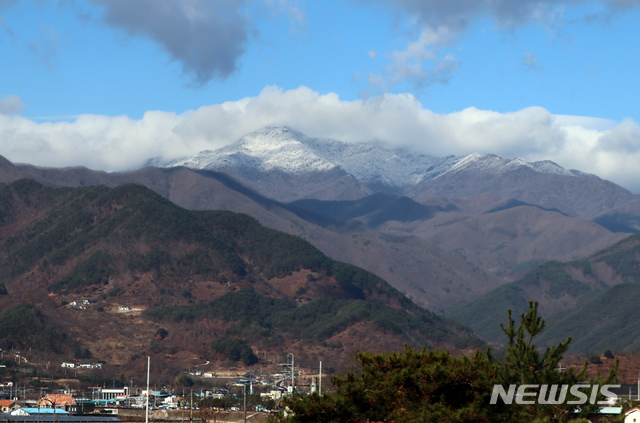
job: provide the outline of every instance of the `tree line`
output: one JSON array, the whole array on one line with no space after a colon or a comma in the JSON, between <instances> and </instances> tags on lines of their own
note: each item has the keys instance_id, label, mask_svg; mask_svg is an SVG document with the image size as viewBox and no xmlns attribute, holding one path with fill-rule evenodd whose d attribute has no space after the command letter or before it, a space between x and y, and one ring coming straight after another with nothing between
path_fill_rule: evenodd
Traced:
<instances>
[{"instance_id":1,"label":"tree line","mask_svg":"<svg viewBox=\"0 0 640 423\"><path fill-rule=\"evenodd\" d=\"M517 326L509 309L508 324L500 326L508 341L502 357L498 360L490 349L456 357L447 351L422 349L418 350L407 346L402 353L377 353L365 352L355 355L361 370L332 378L336 391L325 395L295 395L284 399L285 410L272 418L272 422L304 423L359 422L571 422L588 422L587 418L597 413L600 406L590 402L582 405L570 404L580 399L569 391L564 402L548 405L536 400L529 404L498 400L494 405L491 400L495 385L534 385L529 391L537 398L542 385L566 385L570 387L587 381L587 362L579 372L571 367L561 372L557 368L571 342L570 338L541 352L534 343L535 339L545 328L545 321L538 315L538 303L530 301L528 312L520 314L520 321ZM605 379L600 376L590 383L601 386L615 381L618 363ZM596 400L603 400L603 395L598 393Z\"/></svg>"}]
</instances>

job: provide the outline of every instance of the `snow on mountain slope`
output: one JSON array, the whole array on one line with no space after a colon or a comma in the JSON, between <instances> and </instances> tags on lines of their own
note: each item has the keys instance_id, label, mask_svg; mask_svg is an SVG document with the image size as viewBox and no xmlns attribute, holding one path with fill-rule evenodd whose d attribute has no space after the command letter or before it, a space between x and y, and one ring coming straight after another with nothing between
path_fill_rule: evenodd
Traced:
<instances>
[{"instance_id":1,"label":"snow on mountain slope","mask_svg":"<svg viewBox=\"0 0 640 423\"><path fill-rule=\"evenodd\" d=\"M327 171L339 166L365 185L376 184L401 189L431 178L447 170L455 157L437 158L424 155L415 155L403 149L390 149L377 142L352 144L329 139L310 138L286 127L269 127L246 135L233 144L214 151L204 151L193 157L165 164L169 166L184 166L197 169L249 168L266 172L276 170L294 174ZM149 162L156 165L160 162Z\"/></svg>"},{"instance_id":2,"label":"snow on mountain slope","mask_svg":"<svg viewBox=\"0 0 640 423\"><path fill-rule=\"evenodd\" d=\"M441 158L417 154L401 148L392 149L379 142L347 143L331 139L311 138L284 126L270 126L246 135L234 143L214 151L206 150L192 157L171 162L163 162L157 159L150 160L148 164L160 167L183 166L195 169L225 170L229 169L258 171L262 172L277 171L292 175L328 171L339 167L355 178L358 182L375 190L394 189L398 191L436 179L442 175L472 169L494 174L503 174L521 167L527 167L539 173L554 174L577 177L596 177L574 170L567 170L550 161L528 162L520 158L508 159L493 155L471 154L463 157L449 156Z\"/></svg>"},{"instance_id":3,"label":"snow on mountain slope","mask_svg":"<svg viewBox=\"0 0 640 423\"><path fill-rule=\"evenodd\" d=\"M401 190L425 180L431 179L448 170L457 159L453 156L442 158L413 154L403 149L390 149L377 142L351 144L330 139L310 138L287 127L276 126L266 128L246 135L236 142L215 151L206 150L190 158L168 162L157 159L150 160L147 165L162 167L181 166L197 169L225 170L225 168L250 169L266 172L276 170L292 174L327 171L339 167L351 175L362 184L389 187Z\"/></svg>"},{"instance_id":4,"label":"snow on mountain slope","mask_svg":"<svg viewBox=\"0 0 640 423\"><path fill-rule=\"evenodd\" d=\"M184 166L196 169L216 169L222 167L247 167L262 171L280 170L289 173L304 173L330 170L336 166L323 158L308 146L308 137L284 127L269 127L246 135L235 143L214 151L203 151L191 158L173 163L173 166Z\"/></svg>"},{"instance_id":5,"label":"snow on mountain slope","mask_svg":"<svg viewBox=\"0 0 640 423\"><path fill-rule=\"evenodd\" d=\"M472 169L494 174L503 174L521 167L526 167L540 173L579 177L598 178L594 175L587 174L576 170L567 170L553 162L548 160L533 162L528 162L521 158L509 159L500 157L492 154L484 155L474 153L457 159L455 163L446 171L438 175L453 173L459 171Z\"/></svg>"},{"instance_id":6,"label":"snow on mountain slope","mask_svg":"<svg viewBox=\"0 0 640 423\"><path fill-rule=\"evenodd\" d=\"M448 170L457 159L453 156L442 158L414 154L404 149L390 149L380 142L358 143L344 143L339 141L324 139L311 139L315 149L327 160L341 167L363 184L369 186L375 184L401 189L412 186L425 180L431 179Z\"/></svg>"}]
</instances>

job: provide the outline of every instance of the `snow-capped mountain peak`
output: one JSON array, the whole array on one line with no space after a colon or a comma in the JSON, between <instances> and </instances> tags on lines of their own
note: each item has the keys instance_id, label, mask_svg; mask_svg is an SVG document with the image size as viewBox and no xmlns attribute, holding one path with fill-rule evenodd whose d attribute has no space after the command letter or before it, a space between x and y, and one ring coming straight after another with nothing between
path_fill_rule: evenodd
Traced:
<instances>
[{"instance_id":1,"label":"snow-capped mountain peak","mask_svg":"<svg viewBox=\"0 0 640 423\"><path fill-rule=\"evenodd\" d=\"M436 179L443 175L472 169L499 175L524 167L539 172L578 177L594 177L574 170L567 170L550 161L529 162L521 158L509 159L490 154L483 155L475 153L460 157L452 156L441 158L417 154L401 148L391 148L380 142L347 143L327 138L312 138L285 126L269 126L246 135L229 145L214 151L206 150L192 157L167 163L165 167L184 166L195 169L226 170L269 172L275 171L293 175L330 171L340 167L362 184L373 190L393 190L398 192L421 183Z\"/></svg>"},{"instance_id":2,"label":"snow-capped mountain peak","mask_svg":"<svg viewBox=\"0 0 640 423\"><path fill-rule=\"evenodd\" d=\"M330 170L336 166L325 160L309 147L309 139L302 134L281 126L275 126L256 131L244 136L236 142L220 149L213 151L203 151L191 158L173 163L172 166L184 166L197 169L209 169L231 167L253 167L261 171L271 171L276 170L288 173L304 173Z\"/></svg>"},{"instance_id":3,"label":"snow-capped mountain peak","mask_svg":"<svg viewBox=\"0 0 640 423\"><path fill-rule=\"evenodd\" d=\"M578 177L591 176L578 171L565 169L553 162L548 160L532 162L529 162L521 158L509 159L490 154L484 155L473 153L458 159L448 171L443 173L457 172L470 169L480 170L487 173L498 174L503 174L520 168L525 167L540 173L554 174L566 176L573 176Z\"/></svg>"}]
</instances>

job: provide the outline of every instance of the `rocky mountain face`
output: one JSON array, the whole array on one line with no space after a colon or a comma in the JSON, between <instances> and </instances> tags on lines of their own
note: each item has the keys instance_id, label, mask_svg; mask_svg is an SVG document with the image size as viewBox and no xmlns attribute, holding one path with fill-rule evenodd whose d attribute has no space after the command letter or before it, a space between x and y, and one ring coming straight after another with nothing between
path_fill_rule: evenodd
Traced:
<instances>
[{"instance_id":1,"label":"rocky mountain face","mask_svg":"<svg viewBox=\"0 0 640 423\"><path fill-rule=\"evenodd\" d=\"M423 182L407 190L405 194L418 201L425 200L431 197L446 197L464 199L462 206L465 210L474 213L481 213L495 208L500 202L510 198L549 209L554 209L571 216L577 216L592 220L630 208L638 211L640 204L640 197L609 181L603 180L595 176L575 171L568 171L550 162L528 163L520 159L510 160L491 155L484 156L472 155L463 159L447 172L432 180Z\"/></svg>"}]
</instances>

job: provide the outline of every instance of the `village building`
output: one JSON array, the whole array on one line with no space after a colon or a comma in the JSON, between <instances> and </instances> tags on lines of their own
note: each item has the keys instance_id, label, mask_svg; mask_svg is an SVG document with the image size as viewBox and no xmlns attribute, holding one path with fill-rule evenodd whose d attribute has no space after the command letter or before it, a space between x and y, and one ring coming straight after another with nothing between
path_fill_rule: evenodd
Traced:
<instances>
[{"instance_id":1,"label":"village building","mask_svg":"<svg viewBox=\"0 0 640 423\"><path fill-rule=\"evenodd\" d=\"M17 407L15 401L9 400L0 400L0 411L4 413L6 413L10 412Z\"/></svg>"},{"instance_id":2,"label":"village building","mask_svg":"<svg viewBox=\"0 0 640 423\"><path fill-rule=\"evenodd\" d=\"M635 407L625 412L625 416L624 423L640 423L640 409L639 407Z\"/></svg>"},{"instance_id":3,"label":"village building","mask_svg":"<svg viewBox=\"0 0 640 423\"><path fill-rule=\"evenodd\" d=\"M71 395L63 394L48 394L39 400L40 407L52 407L58 409L62 409L67 410L68 407L77 405L74 399Z\"/></svg>"},{"instance_id":4,"label":"village building","mask_svg":"<svg viewBox=\"0 0 640 423\"><path fill-rule=\"evenodd\" d=\"M9 413L11 414L9 415L16 416L44 415L49 414L67 415L69 414L67 411L60 409L38 407L21 407L23 408L18 408Z\"/></svg>"}]
</instances>

